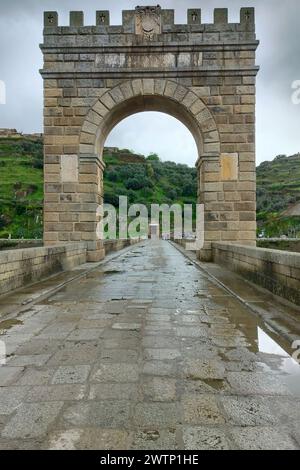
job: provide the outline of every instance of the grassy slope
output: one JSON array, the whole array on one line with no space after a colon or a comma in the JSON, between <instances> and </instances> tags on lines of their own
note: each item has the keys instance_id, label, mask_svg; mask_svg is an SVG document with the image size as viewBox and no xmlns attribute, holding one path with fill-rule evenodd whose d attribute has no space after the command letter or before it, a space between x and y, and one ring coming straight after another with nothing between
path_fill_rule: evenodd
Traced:
<instances>
[{"instance_id":1,"label":"grassy slope","mask_svg":"<svg viewBox=\"0 0 300 470\"><path fill-rule=\"evenodd\" d=\"M42 236L42 203L43 196L42 141L32 141L28 139L6 139L0 138L0 237L6 237L10 234L14 237L32 238ZM129 151L120 151L116 154L104 154L106 166L104 182L105 198L106 202L117 203L117 195L128 195L130 203L139 202L148 205L152 202L159 203L188 203L196 201L196 193L195 184L196 174L195 170L184 165L177 165L171 162L163 162L152 161ZM258 216L259 226L264 229L266 235L277 236L284 233L294 235L300 230L300 221L294 219L281 217L280 213L291 205L300 200L300 154L289 157L279 156L271 162L265 162L258 166L257 171ZM137 179L143 182L142 187L132 189L134 182L128 183L129 179Z\"/></svg>"},{"instance_id":2,"label":"grassy slope","mask_svg":"<svg viewBox=\"0 0 300 470\"><path fill-rule=\"evenodd\" d=\"M42 140L32 141L30 139L0 138L0 238L6 238L10 235L14 238L37 238L42 236L43 175L42 165L43 159ZM104 177L105 201L116 205L118 202L117 195L127 195L130 203L139 202L149 206L152 202L159 203L168 203L177 202L182 203L195 202L196 196L196 190L194 186L196 173L194 168L190 168L185 165L177 165L171 162L150 161L129 151L120 151L116 154L104 154L106 169ZM127 184L129 179L136 179L142 183L140 188L132 188ZM185 181L185 188L182 187Z\"/></svg>"},{"instance_id":3,"label":"grassy slope","mask_svg":"<svg viewBox=\"0 0 300 470\"><path fill-rule=\"evenodd\" d=\"M282 217L281 213L289 207L300 201L300 153L289 157L279 156L269 162L264 162L257 167L257 213L258 223L264 230L266 235L271 236L279 236L283 234L291 236L296 236L300 231L300 218Z\"/></svg>"},{"instance_id":4,"label":"grassy slope","mask_svg":"<svg viewBox=\"0 0 300 470\"><path fill-rule=\"evenodd\" d=\"M40 237L42 233L42 202L43 198L42 141L33 142L28 139L1 139L0 141L0 237L6 237L10 234L14 237L21 238Z\"/></svg>"}]
</instances>

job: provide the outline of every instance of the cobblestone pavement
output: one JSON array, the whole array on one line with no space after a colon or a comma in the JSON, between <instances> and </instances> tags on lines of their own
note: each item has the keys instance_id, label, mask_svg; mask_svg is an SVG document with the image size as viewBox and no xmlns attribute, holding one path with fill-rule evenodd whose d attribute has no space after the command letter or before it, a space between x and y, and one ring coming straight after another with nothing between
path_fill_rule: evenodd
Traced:
<instances>
[{"instance_id":1,"label":"cobblestone pavement","mask_svg":"<svg viewBox=\"0 0 300 470\"><path fill-rule=\"evenodd\" d=\"M0 449L277 449L300 449L300 368L266 332L264 324L236 299L210 279L168 242L150 241L135 246L78 280L71 283L45 301L38 303L13 321L0 324L10 357L6 365L0 368Z\"/></svg>"}]
</instances>

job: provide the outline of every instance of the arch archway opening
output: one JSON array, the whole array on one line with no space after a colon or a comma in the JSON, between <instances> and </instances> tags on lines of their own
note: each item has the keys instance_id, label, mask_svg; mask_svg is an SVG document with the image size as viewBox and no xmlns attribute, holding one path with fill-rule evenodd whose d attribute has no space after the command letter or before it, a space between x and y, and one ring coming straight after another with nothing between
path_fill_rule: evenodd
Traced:
<instances>
[{"instance_id":1,"label":"arch archway opening","mask_svg":"<svg viewBox=\"0 0 300 470\"><path fill-rule=\"evenodd\" d=\"M195 166L198 156L198 150L194 139L189 129L176 118L165 113L153 111L147 111L131 115L120 122L112 129L105 143L105 148L110 148L129 149L136 153L147 156L153 153L157 154L162 161L171 161L176 163L189 165L191 167Z\"/></svg>"},{"instance_id":2,"label":"arch archway opening","mask_svg":"<svg viewBox=\"0 0 300 470\"><path fill-rule=\"evenodd\" d=\"M102 205L103 199L103 174L105 167L103 163L103 148L109 134L122 120L138 113L147 111L162 112L180 121L191 133L194 139L197 150L196 165L196 202L204 204L204 211L210 210L206 206L207 201L211 200L209 193L216 190L213 186L219 184L220 137L215 119L211 111L198 94L191 89L170 80L136 79L122 83L103 93L87 114L80 135L80 176L84 181L92 180L96 191L92 196L86 196L85 191L93 187L83 187L82 201L90 199ZM98 259L101 254L101 246L97 241L93 242L91 233L91 250L95 249L99 254L92 255L92 259ZM210 252L210 241L204 247L204 251ZM207 222L202 230L203 234L207 232ZM86 172L95 173L90 177L85 177ZM100 182L96 187L96 179Z\"/></svg>"},{"instance_id":3,"label":"arch archway opening","mask_svg":"<svg viewBox=\"0 0 300 470\"><path fill-rule=\"evenodd\" d=\"M138 205L147 208L149 218L148 223L150 227L153 222L159 224L159 233L162 238L173 238L177 212L181 210L181 231L183 227L186 214L183 209L185 205L190 207L192 211L189 234L191 235L195 228L198 181L195 164L197 160L198 152L195 140L189 129L176 118L167 113L142 111L131 115L116 124L106 140L103 153L104 173L103 195L104 203L111 205L119 209L119 196L127 197L128 205ZM174 140L174 132L179 134L190 147L190 160L186 162L185 153L188 145L181 145L182 154L178 153L179 160L174 158L172 150L176 144ZM170 220L163 219L168 216L160 212L158 222L153 220L153 205L159 205L161 209L168 206L170 210ZM156 139L163 139L166 153L161 152ZM118 139L117 129L122 128L126 138ZM132 127L131 138L128 139L128 125L131 121ZM136 145L136 135L140 137L140 147ZM168 128L164 130L160 129L162 121ZM148 152L145 144L148 135ZM150 126L154 126L154 132L149 131ZM158 135L154 136L156 130Z\"/></svg>"}]
</instances>

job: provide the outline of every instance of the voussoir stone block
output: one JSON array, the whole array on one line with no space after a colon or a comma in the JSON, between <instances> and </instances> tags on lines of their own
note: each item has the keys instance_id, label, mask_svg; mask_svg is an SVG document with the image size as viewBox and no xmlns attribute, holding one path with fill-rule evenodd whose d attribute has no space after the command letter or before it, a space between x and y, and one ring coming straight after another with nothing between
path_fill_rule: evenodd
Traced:
<instances>
[{"instance_id":1,"label":"voussoir stone block","mask_svg":"<svg viewBox=\"0 0 300 470\"><path fill-rule=\"evenodd\" d=\"M177 84L175 82L167 81L166 86L164 92L165 96L173 97L177 87Z\"/></svg>"},{"instance_id":2,"label":"voussoir stone block","mask_svg":"<svg viewBox=\"0 0 300 470\"><path fill-rule=\"evenodd\" d=\"M142 80L140 79L136 79L132 80L132 87L134 95L139 95L143 93Z\"/></svg>"},{"instance_id":3,"label":"voussoir stone block","mask_svg":"<svg viewBox=\"0 0 300 470\"><path fill-rule=\"evenodd\" d=\"M93 110L89 111L87 118L89 122L98 126L99 126L103 119L101 114L97 112L97 104L101 109L101 104L97 103L94 107Z\"/></svg>"},{"instance_id":4,"label":"voussoir stone block","mask_svg":"<svg viewBox=\"0 0 300 470\"><path fill-rule=\"evenodd\" d=\"M115 105L116 104L112 97L109 93L105 93L101 98L100 100L105 106L108 110L112 109Z\"/></svg>"},{"instance_id":5,"label":"voussoir stone block","mask_svg":"<svg viewBox=\"0 0 300 470\"><path fill-rule=\"evenodd\" d=\"M174 97L177 101L181 102L188 92L187 88L183 86L179 85L178 86L175 92Z\"/></svg>"},{"instance_id":6,"label":"voussoir stone block","mask_svg":"<svg viewBox=\"0 0 300 470\"><path fill-rule=\"evenodd\" d=\"M192 92L188 92L182 101L182 105L183 104L188 108L198 99L196 95L193 93Z\"/></svg>"},{"instance_id":7,"label":"voussoir stone block","mask_svg":"<svg viewBox=\"0 0 300 470\"><path fill-rule=\"evenodd\" d=\"M206 108L203 102L198 98L191 106L190 109L191 112L195 115L199 114L200 112L206 109Z\"/></svg>"},{"instance_id":8,"label":"voussoir stone block","mask_svg":"<svg viewBox=\"0 0 300 470\"><path fill-rule=\"evenodd\" d=\"M130 82L127 82L120 84L120 87L122 91L123 95L125 98L126 99L130 99L133 95L133 91L132 86Z\"/></svg>"},{"instance_id":9,"label":"voussoir stone block","mask_svg":"<svg viewBox=\"0 0 300 470\"><path fill-rule=\"evenodd\" d=\"M120 87L119 86L114 88L108 93L112 96L112 97L116 104L120 103L124 100L124 96Z\"/></svg>"}]
</instances>

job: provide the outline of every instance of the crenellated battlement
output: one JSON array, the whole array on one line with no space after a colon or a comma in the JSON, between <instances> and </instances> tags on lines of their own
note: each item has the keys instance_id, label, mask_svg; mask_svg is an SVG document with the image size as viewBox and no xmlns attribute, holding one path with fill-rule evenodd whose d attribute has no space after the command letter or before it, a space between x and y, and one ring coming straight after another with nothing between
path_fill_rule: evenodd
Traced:
<instances>
[{"instance_id":1,"label":"crenellated battlement","mask_svg":"<svg viewBox=\"0 0 300 470\"><path fill-rule=\"evenodd\" d=\"M254 8L241 8L239 23L228 23L228 9L214 9L214 23L208 24L202 23L201 9L187 9L187 24L175 24L174 10L164 9L158 6L138 6L133 10L123 10L122 15L122 25L111 25L109 10L96 11L95 26L85 26L83 11L70 11L69 26L59 26L59 17L57 12L44 12L44 41L41 46L44 56L43 76L55 76L70 73L101 75L117 74L123 76L131 75L133 71L138 74L161 70L169 74L183 75L187 73L199 74L200 70L206 73L217 74L222 70L226 73L240 73L238 70L247 68L252 74L256 74L255 53L258 43L255 32Z\"/></svg>"},{"instance_id":2,"label":"crenellated battlement","mask_svg":"<svg viewBox=\"0 0 300 470\"><path fill-rule=\"evenodd\" d=\"M45 34L56 34L59 32L63 34L74 33L78 32L80 34L95 32L105 34L119 33L151 35L152 31L156 34L175 32L212 32L216 31L231 32L246 32L250 33L255 31L255 13L254 8L241 8L240 13L240 23L229 23L228 18L228 8L220 8L214 9L213 23L202 23L202 16L201 9L187 9L187 22L184 24L175 24L175 11L171 9L163 9L159 6L147 7L138 7L134 10L124 10L122 13L122 25L111 25L110 20L110 12L106 10L96 11L95 20L95 25L85 25L84 20L84 13L81 11L71 11L69 25L65 26L59 24L59 17L57 11L49 11L44 13L44 20ZM141 25L143 22L143 17L147 17L146 27L141 29Z\"/></svg>"}]
</instances>

